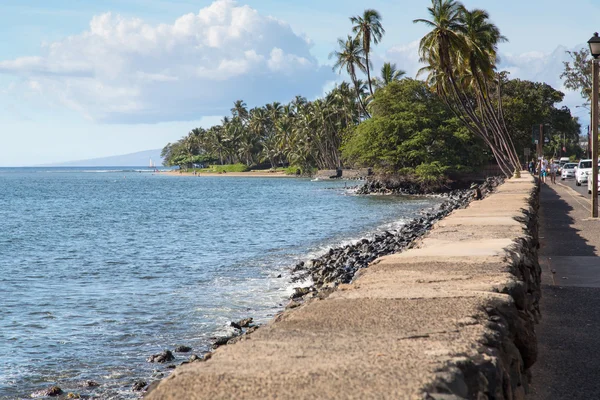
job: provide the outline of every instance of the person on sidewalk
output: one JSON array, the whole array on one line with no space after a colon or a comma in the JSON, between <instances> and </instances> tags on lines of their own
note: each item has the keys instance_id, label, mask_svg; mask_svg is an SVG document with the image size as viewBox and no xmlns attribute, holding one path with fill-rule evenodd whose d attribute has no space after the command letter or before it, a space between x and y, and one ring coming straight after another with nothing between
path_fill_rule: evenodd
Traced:
<instances>
[{"instance_id":1,"label":"person on sidewalk","mask_svg":"<svg viewBox=\"0 0 600 400\"><path fill-rule=\"evenodd\" d=\"M554 159L553 158L550 162L549 169L551 181L551 183L556 184L556 175L558 171L558 165Z\"/></svg>"},{"instance_id":2,"label":"person on sidewalk","mask_svg":"<svg viewBox=\"0 0 600 400\"><path fill-rule=\"evenodd\" d=\"M547 171L548 167L548 161L544 158L542 157L539 162L539 173L540 181L544 183L546 182Z\"/></svg>"}]
</instances>

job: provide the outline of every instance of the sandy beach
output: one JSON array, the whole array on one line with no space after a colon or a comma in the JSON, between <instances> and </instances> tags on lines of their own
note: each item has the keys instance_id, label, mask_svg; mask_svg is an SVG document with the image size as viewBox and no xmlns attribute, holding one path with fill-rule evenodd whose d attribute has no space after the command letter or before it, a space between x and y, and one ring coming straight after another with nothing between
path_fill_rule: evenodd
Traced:
<instances>
[{"instance_id":1,"label":"sandy beach","mask_svg":"<svg viewBox=\"0 0 600 400\"><path fill-rule=\"evenodd\" d=\"M281 171L259 171L237 172L215 173L198 173L195 176L192 172L174 171L160 172L161 175L183 176L213 177L242 177L265 178L294 178L294 175L288 175Z\"/></svg>"}]
</instances>

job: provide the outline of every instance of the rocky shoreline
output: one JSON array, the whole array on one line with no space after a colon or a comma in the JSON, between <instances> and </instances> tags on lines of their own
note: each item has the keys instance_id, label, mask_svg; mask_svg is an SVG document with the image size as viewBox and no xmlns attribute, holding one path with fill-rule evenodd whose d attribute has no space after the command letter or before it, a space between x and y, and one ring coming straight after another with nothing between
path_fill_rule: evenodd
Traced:
<instances>
[{"instance_id":1,"label":"rocky shoreline","mask_svg":"<svg viewBox=\"0 0 600 400\"><path fill-rule=\"evenodd\" d=\"M359 270L367 267L369 263L382 256L403 251L412 247L417 239L426 234L433 225L456 209L465 208L473 199L474 189L457 189L448 192L436 195L445 199L442 203L422 212L422 215L406 223L401 229L394 231L386 231L380 234L376 235L374 239L363 239L353 244L329 250L325 255L305 262L298 263L293 269L293 281L311 280L311 286L295 288L291 301L287 308L295 308L305 300L317 296L323 291L331 290L340 284L350 283ZM379 182L370 181L357 190L357 194L417 194L419 190L405 187L387 188ZM484 197L490 194L505 179L497 177L488 179L477 186Z\"/></svg>"},{"instance_id":2,"label":"rocky shoreline","mask_svg":"<svg viewBox=\"0 0 600 400\"><path fill-rule=\"evenodd\" d=\"M442 198L443 202L431 208L422 211L421 215L408 222L398 230L379 233L372 239L364 238L351 245L330 249L327 253L317 258L299 263L292 268L292 282L309 281L311 286L296 287L286 308L296 308L312 297L326 296L340 284L346 284L352 281L359 270L368 267L369 263L382 256L403 251L412 248L418 239L426 234L435 223L457 209L466 207L473 199L473 189L457 189L438 194L426 194ZM169 371L175 369L177 365L206 361L212 356L211 351L202 351L198 354L192 354L186 359L178 361L174 353L189 353L193 350L187 346L179 346L173 349L149 356L147 362L165 365L163 371L157 370L153 376L154 380L149 382L142 379L134 380L129 390L140 393L151 391ZM232 335L212 338L211 349L234 343L258 329L251 317L230 324L234 331ZM424 195L423 191L416 187L394 187L390 188L378 181L368 181L362 186L357 188L356 194L367 194ZM504 178L489 178L478 186L484 198L503 182ZM38 396L63 398L65 394L59 386L53 386L37 393ZM66 398L84 398L90 396L80 393L68 393ZM94 388L102 385L89 380L88 388Z\"/></svg>"}]
</instances>

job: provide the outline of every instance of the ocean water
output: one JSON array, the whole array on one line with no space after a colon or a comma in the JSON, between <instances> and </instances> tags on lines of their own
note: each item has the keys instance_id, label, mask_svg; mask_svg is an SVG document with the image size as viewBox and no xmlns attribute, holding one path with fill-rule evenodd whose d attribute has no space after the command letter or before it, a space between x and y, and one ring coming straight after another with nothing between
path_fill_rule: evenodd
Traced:
<instances>
[{"instance_id":1,"label":"ocean water","mask_svg":"<svg viewBox=\"0 0 600 400\"><path fill-rule=\"evenodd\" d=\"M307 179L294 179L166 176L142 169L98 168L56 168L0 169L0 399L40 397L35 392L55 384L64 390L98 398L137 398L131 387L138 378L149 382L169 373L165 365L145 362L148 356L181 344L193 347L193 353L176 355L175 364L209 349L211 337L230 333L229 321L250 317L263 324L284 306L296 283L291 285L289 268L297 262L321 254L329 248L396 227L439 200L376 196L354 196L345 186L356 185L351 182L314 182ZM91 379L102 385L96 388L85 388L84 382Z\"/></svg>"}]
</instances>

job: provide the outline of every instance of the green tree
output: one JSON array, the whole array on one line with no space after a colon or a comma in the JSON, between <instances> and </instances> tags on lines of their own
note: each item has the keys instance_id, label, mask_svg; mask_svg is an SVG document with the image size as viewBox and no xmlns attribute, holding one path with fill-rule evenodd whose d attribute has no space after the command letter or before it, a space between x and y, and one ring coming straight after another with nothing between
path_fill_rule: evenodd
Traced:
<instances>
[{"instance_id":1,"label":"green tree","mask_svg":"<svg viewBox=\"0 0 600 400\"><path fill-rule=\"evenodd\" d=\"M592 85L592 73L591 56L588 49L583 48L578 51L567 51L572 61L563 62L564 66L564 69L560 76L564 81L565 88L576 91L579 91L587 106L591 103Z\"/></svg>"},{"instance_id":2,"label":"green tree","mask_svg":"<svg viewBox=\"0 0 600 400\"><path fill-rule=\"evenodd\" d=\"M557 108L557 104L561 103L564 98L564 94L545 83L527 81L518 79L508 80L505 76L502 80L503 89L502 98L505 120L519 154L524 154L523 149L536 147L532 142L533 129L537 131L539 124L545 124L555 136L557 135L564 139L570 151L579 153L578 144L580 125L577 119L572 116L568 107Z\"/></svg>"},{"instance_id":3,"label":"green tree","mask_svg":"<svg viewBox=\"0 0 600 400\"><path fill-rule=\"evenodd\" d=\"M344 159L349 163L358 166L370 166L385 172L417 173L430 176L435 170L441 174L480 165L485 160L481 144L449 111L435 93L431 92L425 83L411 78L392 83L376 92L372 104L373 117L361 123L342 147Z\"/></svg>"}]
</instances>

